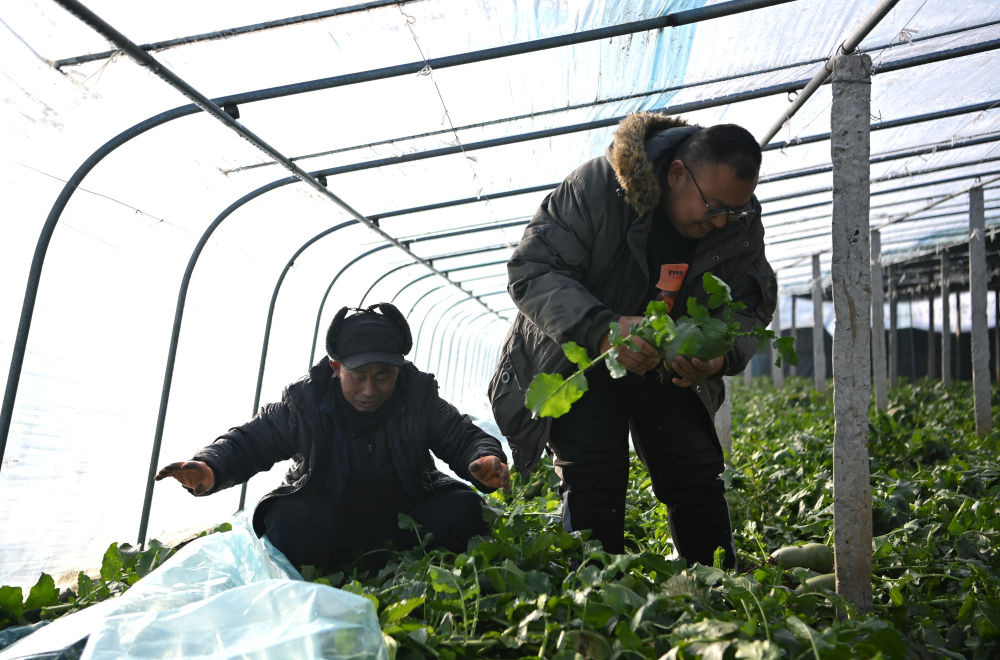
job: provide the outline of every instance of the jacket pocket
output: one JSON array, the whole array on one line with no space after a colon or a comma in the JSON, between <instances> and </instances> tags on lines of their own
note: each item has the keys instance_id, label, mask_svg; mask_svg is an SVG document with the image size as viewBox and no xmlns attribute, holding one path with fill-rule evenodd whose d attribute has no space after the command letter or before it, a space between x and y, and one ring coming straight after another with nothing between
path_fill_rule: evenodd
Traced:
<instances>
[{"instance_id":1,"label":"jacket pocket","mask_svg":"<svg viewBox=\"0 0 1000 660\"><path fill-rule=\"evenodd\" d=\"M531 412L524 404L524 395L534 374L524 352L524 339L515 327L509 335L496 370L489 384L488 393L497 426L509 442L515 468L525 476L532 471L543 453L551 420L533 418Z\"/></svg>"},{"instance_id":2,"label":"jacket pocket","mask_svg":"<svg viewBox=\"0 0 1000 660\"><path fill-rule=\"evenodd\" d=\"M770 323L777 303L777 284L775 274L769 263L764 259L759 259L750 266L749 273L758 287L762 296L754 311L757 315L766 325Z\"/></svg>"}]
</instances>

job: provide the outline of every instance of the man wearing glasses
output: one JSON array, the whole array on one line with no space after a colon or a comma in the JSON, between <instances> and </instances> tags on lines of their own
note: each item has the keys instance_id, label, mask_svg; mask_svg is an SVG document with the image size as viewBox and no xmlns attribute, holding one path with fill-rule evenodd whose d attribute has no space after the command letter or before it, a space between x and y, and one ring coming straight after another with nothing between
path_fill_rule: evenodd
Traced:
<instances>
[{"instance_id":1,"label":"man wearing glasses","mask_svg":"<svg viewBox=\"0 0 1000 660\"><path fill-rule=\"evenodd\" d=\"M724 399L722 376L741 373L758 348L756 338L741 338L727 355L707 361L679 357L671 364L661 364L655 349L639 339L635 352L621 346L618 357L629 373L616 381L603 367L588 371L589 390L567 414L557 419L532 419L524 404L524 391L538 372L570 373L575 369L563 355L560 344L572 340L585 347L592 358L609 348L609 323L616 320L624 330L640 319L650 299L664 300L675 317L684 313L689 296L706 303L701 274L711 272L731 286L733 298L747 305L736 317L746 329L770 323L776 300L776 279L765 257L760 207L754 195L762 154L752 134L732 124L703 128L657 113L635 113L622 121L606 154L581 165L542 202L508 263L509 291L519 310L489 389L497 424L509 440L517 469L527 474L547 449L561 480L564 528L591 531L609 553L625 552L624 522L629 468L629 437L649 473L656 498L667 505L674 547L685 560L711 565L716 548L726 550L725 565L734 568L736 560L728 508L720 477L725 462L712 418Z\"/></svg>"}]
</instances>

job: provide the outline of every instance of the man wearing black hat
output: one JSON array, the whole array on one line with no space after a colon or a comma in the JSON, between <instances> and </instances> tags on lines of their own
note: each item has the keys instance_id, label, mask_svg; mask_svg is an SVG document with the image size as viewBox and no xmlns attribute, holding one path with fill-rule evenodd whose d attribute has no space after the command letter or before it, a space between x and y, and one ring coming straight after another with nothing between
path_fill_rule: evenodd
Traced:
<instances>
[{"instance_id":1,"label":"man wearing black hat","mask_svg":"<svg viewBox=\"0 0 1000 660\"><path fill-rule=\"evenodd\" d=\"M282 485L262 498L252 517L257 535L264 535L297 566L313 565L326 572L338 569L368 551L386 546L411 547L418 541L413 531L399 528L398 513L408 514L436 544L458 553L465 550L470 537L488 532L481 513L482 498L466 485L436 469L430 451L446 462L455 474L485 492L511 488L505 455L498 440L475 426L469 418L438 396L437 381L403 358L412 345L409 325L393 305L384 302L365 309L341 308L327 331L327 358L312 368L307 376L286 388L281 402L265 405L253 420L226 433L188 461L169 464L156 475L157 480L172 476L196 496L207 495L243 482L281 460L294 459Z\"/></svg>"}]
</instances>

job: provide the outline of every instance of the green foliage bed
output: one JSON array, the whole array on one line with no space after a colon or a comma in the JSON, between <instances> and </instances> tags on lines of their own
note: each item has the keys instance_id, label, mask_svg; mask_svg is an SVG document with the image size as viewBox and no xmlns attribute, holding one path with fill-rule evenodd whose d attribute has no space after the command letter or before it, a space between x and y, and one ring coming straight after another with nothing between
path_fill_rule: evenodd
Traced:
<instances>
[{"instance_id":1,"label":"green foliage bed","mask_svg":"<svg viewBox=\"0 0 1000 660\"><path fill-rule=\"evenodd\" d=\"M375 603L390 650L398 658L542 657L548 658L1000 658L1000 473L997 466L1000 432L981 438L975 435L970 384L906 383L891 394L890 411L871 415L870 447L874 510L874 613L861 617L835 592L800 588L812 571L771 566L765 559L778 547L807 542L832 543L832 394L816 395L808 382L790 378L781 392L763 381L748 389L734 381L734 452L726 475L741 567L736 574L673 559L665 510L654 498L644 470L634 461L626 525L633 554L607 555L594 543L561 530L556 482L545 464L526 481L516 478L514 493L489 496L494 533L463 554L420 550L396 554L383 570L306 576L368 597ZM54 589L41 586L30 611L22 601L17 615L11 612L15 594L8 586L0 590L0 627L70 611L85 593L48 610ZM107 556L100 580L81 579L91 602L101 588L121 589L149 566L130 548L123 563Z\"/></svg>"}]
</instances>

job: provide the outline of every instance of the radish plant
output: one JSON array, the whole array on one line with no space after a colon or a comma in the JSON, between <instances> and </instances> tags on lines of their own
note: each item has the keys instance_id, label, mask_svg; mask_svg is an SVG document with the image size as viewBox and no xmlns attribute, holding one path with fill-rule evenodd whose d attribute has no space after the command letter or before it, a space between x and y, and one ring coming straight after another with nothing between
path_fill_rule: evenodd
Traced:
<instances>
[{"instance_id":1,"label":"radish plant","mask_svg":"<svg viewBox=\"0 0 1000 660\"><path fill-rule=\"evenodd\" d=\"M651 301L647 306L642 322L629 326L626 336L617 321L610 324L609 336L611 348L591 360L585 348L572 341L562 344L564 355L579 368L566 379L558 374L540 373L531 382L525 396L525 404L535 417L559 417L569 411L571 407L588 389L585 371L603 362L613 377L620 378L627 372L618 360L619 349L623 346L636 351L635 338L640 338L658 350L662 366L667 370L677 356L691 357L708 360L721 356L730 350L738 337L752 336L758 338L762 346L770 339L778 352L777 365L785 361L797 365L793 337L778 337L771 331L759 326L751 330L743 330L733 315L746 307L743 303L733 301L730 287L718 277L706 272L701 281L708 296L707 307L691 296L687 302L686 314L675 321L670 315L667 305L661 301Z\"/></svg>"}]
</instances>

